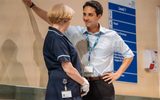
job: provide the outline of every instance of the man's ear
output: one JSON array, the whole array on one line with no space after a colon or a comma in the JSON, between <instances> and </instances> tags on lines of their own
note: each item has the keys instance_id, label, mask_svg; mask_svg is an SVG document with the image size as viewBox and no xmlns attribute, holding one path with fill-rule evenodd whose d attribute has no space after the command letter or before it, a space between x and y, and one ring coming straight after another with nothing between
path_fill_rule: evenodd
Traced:
<instances>
[{"instance_id":1,"label":"man's ear","mask_svg":"<svg viewBox=\"0 0 160 100\"><path fill-rule=\"evenodd\" d=\"M101 18L102 14L100 14L99 13L98 18Z\"/></svg>"}]
</instances>

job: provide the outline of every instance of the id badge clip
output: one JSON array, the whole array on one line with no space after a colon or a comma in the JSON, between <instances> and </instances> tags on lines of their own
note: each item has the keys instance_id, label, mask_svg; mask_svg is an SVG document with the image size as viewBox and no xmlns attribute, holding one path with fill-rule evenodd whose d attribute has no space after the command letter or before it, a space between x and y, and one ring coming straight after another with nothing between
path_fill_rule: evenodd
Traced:
<instances>
[{"instance_id":1,"label":"id badge clip","mask_svg":"<svg viewBox=\"0 0 160 100\"><path fill-rule=\"evenodd\" d=\"M85 66L84 68L84 72L87 73L93 73L93 67L91 66Z\"/></svg>"},{"instance_id":2,"label":"id badge clip","mask_svg":"<svg viewBox=\"0 0 160 100\"><path fill-rule=\"evenodd\" d=\"M67 79L63 79L64 89L64 91L62 91L61 90L62 98L71 98L72 96L71 90L67 90L67 85L66 87L67 81Z\"/></svg>"}]
</instances>

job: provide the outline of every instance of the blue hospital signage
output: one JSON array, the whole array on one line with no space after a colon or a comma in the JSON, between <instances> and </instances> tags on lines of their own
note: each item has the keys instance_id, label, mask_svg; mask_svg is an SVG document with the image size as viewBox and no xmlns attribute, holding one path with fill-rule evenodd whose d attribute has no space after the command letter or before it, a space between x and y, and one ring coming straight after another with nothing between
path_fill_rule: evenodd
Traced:
<instances>
[{"instance_id":1,"label":"blue hospital signage","mask_svg":"<svg viewBox=\"0 0 160 100\"><path fill-rule=\"evenodd\" d=\"M118 32L118 34L122 37L125 42L131 49L134 53L135 56L134 57L133 61L129 67L118 80L119 81L135 83L137 83L137 56L136 39L136 15L135 4L135 0L109 0L108 6L109 8L109 28L114 30ZM114 58L114 71L118 70L122 62L123 58L121 54L117 53L115 53Z\"/></svg>"}]
</instances>

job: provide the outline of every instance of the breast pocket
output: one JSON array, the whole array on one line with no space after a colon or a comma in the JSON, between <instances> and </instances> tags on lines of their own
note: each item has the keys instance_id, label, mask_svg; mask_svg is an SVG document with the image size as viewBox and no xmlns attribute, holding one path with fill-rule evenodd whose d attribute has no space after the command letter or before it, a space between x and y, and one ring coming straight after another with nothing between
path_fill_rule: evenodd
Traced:
<instances>
[{"instance_id":1,"label":"breast pocket","mask_svg":"<svg viewBox=\"0 0 160 100\"><path fill-rule=\"evenodd\" d=\"M104 56L108 56L114 53L113 52L112 42L107 41L109 42L105 41L101 41L101 42L96 45L98 46L96 46L94 51L95 55L95 56L99 56L103 57Z\"/></svg>"}]
</instances>

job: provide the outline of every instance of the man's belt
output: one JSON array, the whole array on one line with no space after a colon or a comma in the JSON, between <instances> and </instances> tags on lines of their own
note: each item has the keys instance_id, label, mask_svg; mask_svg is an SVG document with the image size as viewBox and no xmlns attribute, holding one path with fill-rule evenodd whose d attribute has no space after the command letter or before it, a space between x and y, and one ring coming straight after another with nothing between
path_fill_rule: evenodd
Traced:
<instances>
[{"instance_id":1,"label":"man's belt","mask_svg":"<svg viewBox=\"0 0 160 100\"><path fill-rule=\"evenodd\" d=\"M84 77L89 81L91 81L102 80L102 76L98 76L94 77Z\"/></svg>"},{"instance_id":2,"label":"man's belt","mask_svg":"<svg viewBox=\"0 0 160 100\"><path fill-rule=\"evenodd\" d=\"M92 76L94 77L90 76L86 76L85 78L89 81L104 80L103 77L106 75L101 75L103 76ZM111 72L106 72L109 73L113 73ZM109 79L108 81L110 81Z\"/></svg>"}]
</instances>

